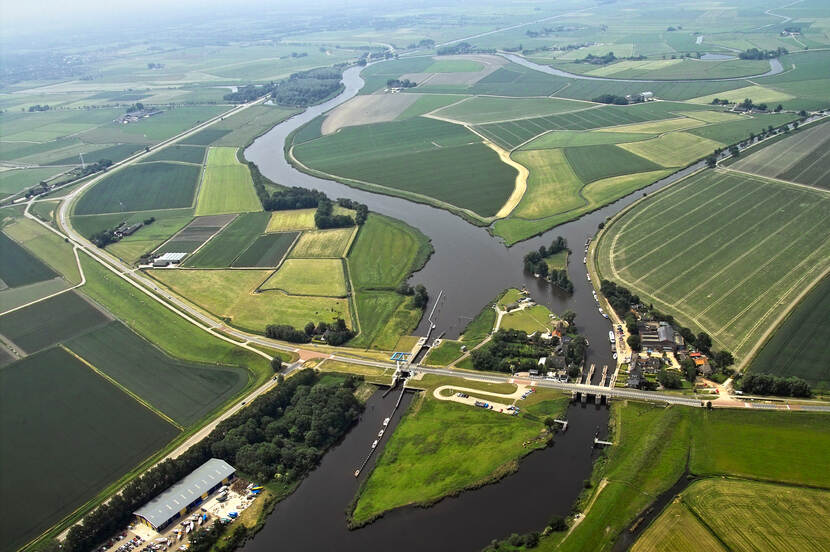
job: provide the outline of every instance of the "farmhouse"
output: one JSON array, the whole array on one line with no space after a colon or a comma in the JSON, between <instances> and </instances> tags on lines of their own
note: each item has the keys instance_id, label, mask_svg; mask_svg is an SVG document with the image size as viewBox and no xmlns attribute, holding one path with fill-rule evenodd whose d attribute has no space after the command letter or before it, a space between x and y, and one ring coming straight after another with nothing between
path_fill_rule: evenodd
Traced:
<instances>
[{"instance_id":1,"label":"farmhouse","mask_svg":"<svg viewBox=\"0 0 830 552\"><path fill-rule=\"evenodd\" d=\"M638 325L641 342L643 349L651 350L659 352L675 352L678 348L682 346L682 337L676 334L672 326L664 321L657 324L650 322L641 322Z\"/></svg>"},{"instance_id":2,"label":"farmhouse","mask_svg":"<svg viewBox=\"0 0 830 552\"><path fill-rule=\"evenodd\" d=\"M161 530L175 520L186 516L190 509L200 504L208 495L233 479L235 472L234 468L221 459L212 458L183 479L142 507L134 512L137 521L157 531Z\"/></svg>"}]
</instances>

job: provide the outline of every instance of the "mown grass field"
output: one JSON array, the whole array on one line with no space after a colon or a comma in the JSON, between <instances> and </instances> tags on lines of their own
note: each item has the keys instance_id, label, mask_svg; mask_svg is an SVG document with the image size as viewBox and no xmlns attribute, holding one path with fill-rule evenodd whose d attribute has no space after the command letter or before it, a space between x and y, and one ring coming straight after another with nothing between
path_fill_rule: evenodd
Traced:
<instances>
[{"instance_id":1,"label":"mown grass field","mask_svg":"<svg viewBox=\"0 0 830 552\"><path fill-rule=\"evenodd\" d=\"M3 232L0 232L0 256L4 259L0 266L0 279L10 288L21 286L51 279L59 275Z\"/></svg>"},{"instance_id":2,"label":"mown grass field","mask_svg":"<svg viewBox=\"0 0 830 552\"><path fill-rule=\"evenodd\" d=\"M521 444L538 436L542 430L542 424L523 417L510 417L464 405L434 399L431 395L416 399L386 445L371 475L362 487L352 518L357 522L364 522L387 510L413 503L427 503L438 499L451 492L467 488L513 468L515 460L528 452ZM469 387L476 387L472 381Z\"/></svg>"},{"instance_id":3,"label":"mown grass field","mask_svg":"<svg viewBox=\"0 0 830 552\"><path fill-rule=\"evenodd\" d=\"M264 290L280 290L293 295L307 295L333 297L344 297L348 294L343 266L343 261L339 259L287 259L273 275L260 287Z\"/></svg>"},{"instance_id":4,"label":"mown grass field","mask_svg":"<svg viewBox=\"0 0 830 552\"><path fill-rule=\"evenodd\" d=\"M770 67L767 60L745 60L737 59L712 61L691 59L667 60L621 61L599 68L587 71L588 75L628 79L655 79L659 80L682 79L712 79L759 75L768 71ZM574 64L567 64L559 67L569 72L574 68L584 68L586 65Z\"/></svg>"},{"instance_id":5,"label":"mown grass field","mask_svg":"<svg viewBox=\"0 0 830 552\"><path fill-rule=\"evenodd\" d=\"M25 248L28 252L44 262L68 281L74 284L80 282L81 278L73 251L72 246L55 234L34 221L22 218L4 226L3 232ZM12 262L16 262L13 257L6 257L0 252L0 256Z\"/></svg>"},{"instance_id":6,"label":"mown grass field","mask_svg":"<svg viewBox=\"0 0 830 552\"><path fill-rule=\"evenodd\" d=\"M157 143L176 135L227 110L227 106L182 106L171 109L167 109L162 113L137 122L124 125L116 123L110 123L86 132L80 137L86 141L94 143L134 142L147 143ZM112 116L109 120L116 118Z\"/></svg>"},{"instance_id":7,"label":"mown grass field","mask_svg":"<svg viewBox=\"0 0 830 552\"><path fill-rule=\"evenodd\" d=\"M288 324L300 329L308 322L332 322L339 318L350 321L348 300L340 297L298 296L275 290L268 290L253 294L254 290L270 276L272 270L158 270L149 272L157 280L194 304L240 328L257 333L264 333L266 324Z\"/></svg>"},{"instance_id":8,"label":"mown grass field","mask_svg":"<svg viewBox=\"0 0 830 552\"><path fill-rule=\"evenodd\" d=\"M188 207L193 204L194 195L200 172L200 168L194 165L161 162L130 165L110 175L85 192L74 208L74 215L84 215Z\"/></svg>"},{"instance_id":9,"label":"mown grass field","mask_svg":"<svg viewBox=\"0 0 830 552\"><path fill-rule=\"evenodd\" d=\"M274 233L259 236L253 243L234 260L232 266L237 267L275 267L283 258L297 237L297 233Z\"/></svg>"},{"instance_id":10,"label":"mown grass field","mask_svg":"<svg viewBox=\"0 0 830 552\"><path fill-rule=\"evenodd\" d=\"M475 96L435 112L434 116L465 122L471 124L481 124L496 121L529 118L550 115L590 108L595 105L590 103L552 98L501 98L482 96Z\"/></svg>"},{"instance_id":11,"label":"mown grass field","mask_svg":"<svg viewBox=\"0 0 830 552\"><path fill-rule=\"evenodd\" d=\"M236 157L237 148L229 147L211 147L208 151L206 164L197 200L196 215L207 215L261 211L262 207L254 188L249 169L246 165L241 164Z\"/></svg>"},{"instance_id":12,"label":"mown grass field","mask_svg":"<svg viewBox=\"0 0 830 552\"><path fill-rule=\"evenodd\" d=\"M422 315L422 310L411 307L411 298L389 291L361 291L354 293L354 304L358 312L360 327L360 334L349 342L349 346L363 348L389 351L394 349L402 335L407 335L415 329Z\"/></svg>"},{"instance_id":13,"label":"mown grass field","mask_svg":"<svg viewBox=\"0 0 830 552\"><path fill-rule=\"evenodd\" d=\"M830 367L826 362L825 346L830 340L830 321L826 315L830 310L830 278L825 277L799 304L758 353L749 366L749 372L772 374L785 377L796 376L808 381L814 388L825 390L830 389Z\"/></svg>"},{"instance_id":14,"label":"mown grass field","mask_svg":"<svg viewBox=\"0 0 830 552\"><path fill-rule=\"evenodd\" d=\"M313 208L309 209L303 209L280 211L275 211L270 213L270 218L267 224L267 232L281 232L297 230L308 230L316 228L314 220L316 209Z\"/></svg>"},{"instance_id":15,"label":"mown grass field","mask_svg":"<svg viewBox=\"0 0 830 552\"><path fill-rule=\"evenodd\" d=\"M14 497L14 507L26 512L25 516L4 515L0 521L4 549L15 550L83 504L99 491L145 459L178 434L177 429L106 381L62 349L53 348L0 369L0 425L4 446L0 448L0 462L4 466L0 489L4 497Z\"/></svg>"},{"instance_id":16,"label":"mown grass field","mask_svg":"<svg viewBox=\"0 0 830 552\"><path fill-rule=\"evenodd\" d=\"M122 385L183 426L188 426L204 417L241 391L248 383L248 372L237 367L181 361L166 355L152 344L144 340L120 322L112 322L104 326L67 342L66 347L90 364Z\"/></svg>"},{"instance_id":17,"label":"mown grass field","mask_svg":"<svg viewBox=\"0 0 830 552\"><path fill-rule=\"evenodd\" d=\"M644 552L658 550L669 552L692 552L696 550L704 550L714 552L718 552L726 550L710 532L689 510L683 503L676 501L669 505L666 509L637 540L630 550L634 552Z\"/></svg>"},{"instance_id":18,"label":"mown grass field","mask_svg":"<svg viewBox=\"0 0 830 552\"><path fill-rule=\"evenodd\" d=\"M110 318L74 292L70 291L46 300L15 311L0 317L0 333L30 354L46 348L65 340L87 332L110 321Z\"/></svg>"},{"instance_id":19,"label":"mown grass field","mask_svg":"<svg viewBox=\"0 0 830 552\"><path fill-rule=\"evenodd\" d=\"M144 161L171 161L189 163L201 165L205 157L205 147L182 145L176 144L165 148L145 158Z\"/></svg>"},{"instance_id":20,"label":"mown grass field","mask_svg":"<svg viewBox=\"0 0 830 552\"><path fill-rule=\"evenodd\" d=\"M550 311L545 305L535 305L535 306L505 314L502 318L500 329L514 329L523 331L529 334L537 332L542 333L551 329L550 315Z\"/></svg>"},{"instance_id":21,"label":"mown grass field","mask_svg":"<svg viewBox=\"0 0 830 552\"><path fill-rule=\"evenodd\" d=\"M795 113L776 113L761 115L754 115L739 121L718 123L689 130L689 132L698 136L726 144L733 144L749 138L750 133L758 134L762 130L767 129L771 124L774 128L799 118Z\"/></svg>"},{"instance_id":22,"label":"mown grass field","mask_svg":"<svg viewBox=\"0 0 830 552\"><path fill-rule=\"evenodd\" d=\"M541 150L566 147L590 146L608 144L614 144L644 140L654 137L654 133L636 132L612 132L559 130L549 132L542 135L521 147L520 150Z\"/></svg>"},{"instance_id":23,"label":"mown grass field","mask_svg":"<svg viewBox=\"0 0 830 552\"><path fill-rule=\"evenodd\" d=\"M263 212L245 213L240 215L230 223L216 236L194 255L185 260L185 266L203 268L216 268L227 267L263 233L271 217L271 213Z\"/></svg>"},{"instance_id":24,"label":"mown grass field","mask_svg":"<svg viewBox=\"0 0 830 552\"><path fill-rule=\"evenodd\" d=\"M512 154L513 159L528 168L530 173L525 194L517 207L513 211L512 216L530 219L536 219L577 208L584 205L584 199L578 194L583 184L572 168L562 149L540 149L529 151L519 151Z\"/></svg>"},{"instance_id":25,"label":"mown grass field","mask_svg":"<svg viewBox=\"0 0 830 552\"><path fill-rule=\"evenodd\" d=\"M290 257L295 258L312 257L343 257L346 253L346 248L350 242L357 228L340 228L336 229L303 232L296 244L290 253Z\"/></svg>"},{"instance_id":26,"label":"mown grass field","mask_svg":"<svg viewBox=\"0 0 830 552\"><path fill-rule=\"evenodd\" d=\"M619 147L663 167L684 167L702 158L712 154L715 149L722 148L724 144L682 132L670 132L653 139L620 144Z\"/></svg>"},{"instance_id":27,"label":"mown grass field","mask_svg":"<svg viewBox=\"0 0 830 552\"><path fill-rule=\"evenodd\" d=\"M707 171L691 177L639 204L608 228L598 244L598 266L602 276L625 286L687 326L709 333L718 347L730 350L740 362L773 325L782 305L787 305L830 264L830 220L825 215L830 205L830 196L825 193L723 171ZM662 231L670 220L674 232L665 240Z\"/></svg>"},{"instance_id":28,"label":"mown grass field","mask_svg":"<svg viewBox=\"0 0 830 552\"><path fill-rule=\"evenodd\" d=\"M46 180L62 172L63 169L57 168L37 168L35 169L23 169L0 171L0 198L17 193L36 185L43 180Z\"/></svg>"},{"instance_id":29,"label":"mown grass field","mask_svg":"<svg viewBox=\"0 0 830 552\"><path fill-rule=\"evenodd\" d=\"M567 148L563 151L574 172L581 181L586 184L601 179L629 174L654 171L661 169L659 165L647 159L631 153L615 145L600 145L572 148Z\"/></svg>"},{"instance_id":30,"label":"mown grass field","mask_svg":"<svg viewBox=\"0 0 830 552\"><path fill-rule=\"evenodd\" d=\"M493 216L509 197L513 189L516 171L500 161L497 153L481 143L481 139L463 127L446 122L423 118L344 128L338 132L294 147L294 156L307 167L340 177L383 186L393 191L417 194L472 211L483 217Z\"/></svg>"}]
</instances>

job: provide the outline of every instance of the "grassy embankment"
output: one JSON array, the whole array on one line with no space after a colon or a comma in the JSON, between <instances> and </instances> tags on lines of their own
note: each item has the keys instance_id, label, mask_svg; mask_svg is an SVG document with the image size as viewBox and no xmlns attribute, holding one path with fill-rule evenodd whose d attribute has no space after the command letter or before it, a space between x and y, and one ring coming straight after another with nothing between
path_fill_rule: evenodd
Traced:
<instances>
[{"instance_id":1,"label":"grassy embankment","mask_svg":"<svg viewBox=\"0 0 830 552\"><path fill-rule=\"evenodd\" d=\"M485 305L482 309L466 326L458 340L442 340L438 347L430 351L424 362L429 365L445 366L459 359L464 353L462 347L470 350L478 345L489 336L496 322L497 316L492 304Z\"/></svg>"}]
</instances>

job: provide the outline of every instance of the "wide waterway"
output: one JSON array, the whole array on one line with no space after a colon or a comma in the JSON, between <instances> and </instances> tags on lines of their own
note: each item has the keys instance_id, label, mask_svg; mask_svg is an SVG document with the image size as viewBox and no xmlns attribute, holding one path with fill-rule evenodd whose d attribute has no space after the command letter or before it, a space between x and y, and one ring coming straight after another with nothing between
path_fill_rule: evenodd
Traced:
<instances>
[{"instance_id":1,"label":"wide waterway","mask_svg":"<svg viewBox=\"0 0 830 552\"><path fill-rule=\"evenodd\" d=\"M255 539L244 548L248 552L257 552L274 549L359 551L380 550L480 550L492 539L543 527L552 514L567 515L591 471L594 452L591 446L595 431L605 434L608 417L606 407L572 405L568 411L568 433L558 435L554 446L525 458L518 472L497 483L444 500L430 508L402 508L355 532L346 529L345 511L360 484L351 473L362 460L382 420L391 409L393 394L386 398L372 397L360 422L288 499L279 504ZM560 314L567 308L577 313L577 328L591 343L586 363L598 365L593 381L598 383L603 365L614 366L608 341L609 321L599 314L582 260L586 239L597 231L598 224L641 197L666 185L698 167L693 166L585 216L509 248L482 228L471 225L448 211L390 196L367 192L299 172L286 161L283 150L287 136L302 125L354 96L363 85L358 66L344 72L344 91L335 98L279 124L257 140L245 151L246 158L256 163L264 175L282 185L318 189L333 198L346 197L366 204L371 211L402 220L419 229L430 238L435 252L424 268L413 276L414 283L424 283L434 300L442 289L444 293L437 311L437 327L433 336L456 337L471 318L505 288L526 286L534 299ZM573 252L568 269L575 288L570 296L523 272L523 256L529 251L548 244L558 235L564 236ZM420 335L426 334L425 319L417 330ZM363 471L361 478L371 472L371 462Z\"/></svg>"}]
</instances>

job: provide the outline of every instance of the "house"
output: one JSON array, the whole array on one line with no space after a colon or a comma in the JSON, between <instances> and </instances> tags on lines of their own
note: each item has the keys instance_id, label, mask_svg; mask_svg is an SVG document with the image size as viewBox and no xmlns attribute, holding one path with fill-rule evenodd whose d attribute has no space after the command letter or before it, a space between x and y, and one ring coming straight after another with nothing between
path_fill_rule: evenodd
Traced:
<instances>
[{"instance_id":1,"label":"house","mask_svg":"<svg viewBox=\"0 0 830 552\"><path fill-rule=\"evenodd\" d=\"M666 322L661 322L657 323L651 322L640 322L638 326L641 343L643 349L658 352L676 352L678 345L677 335L673 327ZM682 342L682 336L679 341Z\"/></svg>"},{"instance_id":2,"label":"house","mask_svg":"<svg viewBox=\"0 0 830 552\"><path fill-rule=\"evenodd\" d=\"M708 357L698 352L693 352L695 353L690 353L689 357L693 360L698 372L699 373L704 376L708 376L712 374L713 370L708 360Z\"/></svg>"},{"instance_id":3,"label":"house","mask_svg":"<svg viewBox=\"0 0 830 552\"><path fill-rule=\"evenodd\" d=\"M629 367L629 371L627 383L627 387L632 388L640 388L644 380L642 372L638 361L638 357L634 357Z\"/></svg>"},{"instance_id":4,"label":"house","mask_svg":"<svg viewBox=\"0 0 830 552\"><path fill-rule=\"evenodd\" d=\"M645 91L640 94L640 96L642 99L642 101L647 101L654 100L655 98L654 93L651 91Z\"/></svg>"}]
</instances>

